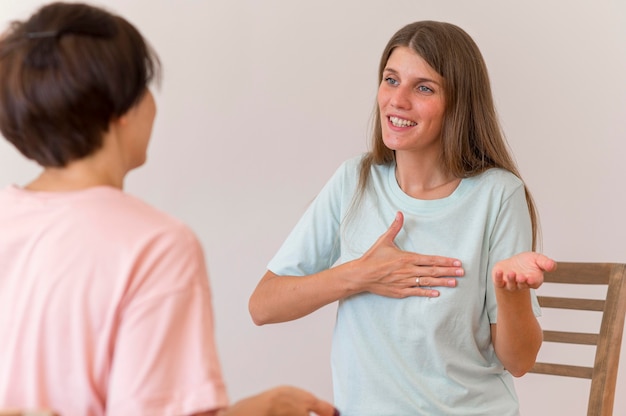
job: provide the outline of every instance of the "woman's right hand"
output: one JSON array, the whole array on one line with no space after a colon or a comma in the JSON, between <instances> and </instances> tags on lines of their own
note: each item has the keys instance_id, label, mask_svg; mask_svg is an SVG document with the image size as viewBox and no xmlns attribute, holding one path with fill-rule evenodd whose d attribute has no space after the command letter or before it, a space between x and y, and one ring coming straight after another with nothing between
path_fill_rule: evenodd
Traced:
<instances>
[{"instance_id":1,"label":"woman's right hand","mask_svg":"<svg viewBox=\"0 0 626 416\"><path fill-rule=\"evenodd\" d=\"M403 226L403 215L399 211L395 220L387 230L362 257L314 274L303 276L278 275L268 270L258 284L249 301L249 310L254 323L258 325L289 321L305 316L332 302L363 292L368 292L388 297L403 298L411 296L434 297L440 296L436 287L456 287L456 278L465 275L460 260L452 258L419 254L400 250L393 241Z\"/></svg>"},{"instance_id":2,"label":"woman's right hand","mask_svg":"<svg viewBox=\"0 0 626 416\"><path fill-rule=\"evenodd\" d=\"M395 219L388 229L361 258L355 261L358 265L357 269L363 271L355 276L361 286L361 291L365 291L388 297L401 298L413 296L437 297L440 293L432 287L455 287L457 283L456 278L463 276L464 271L458 259L440 256L426 255L401 250L395 245L394 240L402 228L404 219L403 214L398 212Z\"/></svg>"},{"instance_id":3,"label":"woman's right hand","mask_svg":"<svg viewBox=\"0 0 626 416\"><path fill-rule=\"evenodd\" d=\"M318 398L309 392L299 388L290 386L279 386L256 395L242 400L236 403L232 406L217 413L217 416L306 416L313 414L320 416L340 416L339 411L331 404Z\"/></svg>"}]
</instances>

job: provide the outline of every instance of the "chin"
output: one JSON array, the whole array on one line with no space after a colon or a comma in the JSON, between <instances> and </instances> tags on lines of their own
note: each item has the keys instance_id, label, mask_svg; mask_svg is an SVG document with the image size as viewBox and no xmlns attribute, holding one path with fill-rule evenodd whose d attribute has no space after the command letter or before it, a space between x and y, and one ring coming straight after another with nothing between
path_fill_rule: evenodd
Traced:
<instances>
[{"instance_id":1,"label":"chin","mask_svg":"<svg viewBox=\"0 0 626 416\"><path fill-rule=\"evenodd\" d=\"M394 151L399 150L401 150L401 145L400 147L397 140L389 139L385 137L383 137L383 144L389 149Z\"/></svg>"},{"instance_id":2,"label":"chin","mask_svg":"<svg viewBox=\"0 0 626 416\"><path fill-rule=\"evenodd\" d=\"M143 158L139 160L133 161L134 162L130 165L129 170L132 170L138 168L142 166L146 163L147 159L145 156Z\"/></svg>"}]
</instances>

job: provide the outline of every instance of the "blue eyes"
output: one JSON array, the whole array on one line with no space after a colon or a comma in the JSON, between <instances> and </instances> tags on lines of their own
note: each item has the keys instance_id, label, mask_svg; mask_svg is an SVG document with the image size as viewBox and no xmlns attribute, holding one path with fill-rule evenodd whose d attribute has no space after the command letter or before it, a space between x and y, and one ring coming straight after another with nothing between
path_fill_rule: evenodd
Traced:
<instances>
[{"instance_id":1,"label":"blue eyes","mask_svg":"<svg viewBox=\"0 0 626 416\"><path fill-rule=\"evenodd\" d=\"M434 93L433 89L430 88L424 85L419 85L416 87L416 91L423 93L430 94ZM383 81L391 86L397 86L399 85L399 81L391 77L384 77Z\"/></svg>"},{"instance_id":2,"label":"blue eyes","mask_svg":"<svg viewBox=\"0 0 626 416\"><path fill-rule=\"evenodd\" d=\"M387 77L383 79L385 82L391 85L398 85L398 82L394 79L390 77Z\"/></svg>"}]
</instances>

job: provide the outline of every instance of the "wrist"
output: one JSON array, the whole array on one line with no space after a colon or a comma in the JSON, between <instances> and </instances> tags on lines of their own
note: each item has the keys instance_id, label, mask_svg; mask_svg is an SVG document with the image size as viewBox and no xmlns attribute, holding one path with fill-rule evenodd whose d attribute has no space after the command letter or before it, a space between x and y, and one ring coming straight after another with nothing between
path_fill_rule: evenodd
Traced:
<instances>
[{"instance_id":1,"label":"wrist","mask_svg":"<svg viewBox=\"0 0 626 416\"><path fill-rule=\"evenodd\" d=\"M341 278L344 284L345 293L345 297L353 295L367 291L367 285L365 284L366 280L363 278L368 271L367 268L363 266L363 262L360 258L345 263L337 267L339 270Z\"/></svg>"}]
</instances>

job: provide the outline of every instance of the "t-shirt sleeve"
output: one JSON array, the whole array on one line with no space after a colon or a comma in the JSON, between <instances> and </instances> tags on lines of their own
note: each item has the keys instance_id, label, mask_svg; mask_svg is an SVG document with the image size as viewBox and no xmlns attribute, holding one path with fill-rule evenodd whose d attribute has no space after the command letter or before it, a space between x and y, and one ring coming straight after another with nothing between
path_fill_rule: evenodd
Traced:
<instances>
[{"instance_id":1,"label":"t-shirt sleeve","mask_svg":"<svg viewBox=\"0 0 626 416\"><path fill-rule=\"evenodd\" d=\"M229 404L216 349L210 287L201 246L191 231L182 225L175 230L161 233L146 244L136 259L125 297L120 307L115 344L111 346L112 362L107 403L107 415L182 415L224 407Z\"/></svg>"},{"instance_id":2,"label":"t-shirt sleeve","mask_svg":"<svg viewBox=\"0 0 626 416\"><path fill-rule=\"evenodd\" d=\"M519 184L503 202L500 208L495 226L490 237L488 266L487 271L487 308L489 319L492 324L497 322L497 306L494 287L491 272L496 263L522 252L530 251L532 247L532 228L523 184ZM531 289L531 299L533 311L536 316L541 316L541 311L536 296L535 291Z\"/></svg>"},{"instance_id":3,"label":"t-shirt sleeve","mask_svg":"<svg viewBox=\"0 0 626 416\"><path fill-rule=\"evenodd\" d=\"M350 163L346 162L339 168L325 185L309 206L278 251L268 264L268 270L278 275L302 276L312 274L330 268L340 256L339 233L342 211L342 207L345 203L345 188L350 186L351 179L348 171L355 162L351 161Z\"/></svg>"}]
</instances>

